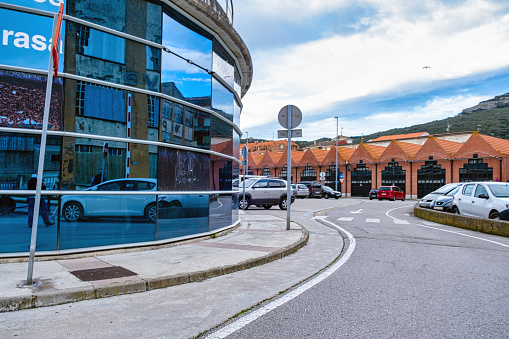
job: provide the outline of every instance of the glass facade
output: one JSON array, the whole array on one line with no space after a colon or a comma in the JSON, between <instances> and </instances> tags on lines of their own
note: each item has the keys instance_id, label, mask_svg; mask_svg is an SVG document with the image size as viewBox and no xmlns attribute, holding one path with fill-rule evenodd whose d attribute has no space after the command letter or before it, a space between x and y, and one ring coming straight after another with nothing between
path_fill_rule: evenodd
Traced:
<instances>
[{"instance_id":1,"label":"glass facade","mask_svg":"<svg viewBox=\"0 0 509 339\"><path fill-rule=\"evenodd\" d=\"M167 5L145 0L46 0L0 0L0 14L4 19L0 49L0 203L0 254L28 254L31 233L29 217L33 203L35 175L38 169L47 75L53 25L52 14L58 12L60 3L64 3L64 13L69 15L61 35L60 76L53 81L44 164L42 197L44 204L38 223L37 251L71 250L155 241L212 232L238 223L238 192L232 189L232 181L239 176L239 135L241 74L231 53L198 23ZM25 12L14 11L4 4L24 6ZM31 9L45 10L47 14L32 14Z\"/></svg>"}]
</instances>

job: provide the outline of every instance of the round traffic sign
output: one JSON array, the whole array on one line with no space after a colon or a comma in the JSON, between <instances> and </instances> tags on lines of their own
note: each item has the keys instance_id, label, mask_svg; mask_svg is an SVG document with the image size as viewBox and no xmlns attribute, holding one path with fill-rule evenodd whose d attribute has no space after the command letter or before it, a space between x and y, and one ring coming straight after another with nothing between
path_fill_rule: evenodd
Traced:
<instances>
[{"instance_id":1,"label":"round traffic sign","mask_svg":"<svg viewBox=\"0 0 509 339\"><path fill-rule=\"evenodd\" d=\"M285 106L279 111L278 118L280 125L285 128L289 128L288 123L288 113L290 107L291 121L291 125L290 129L296 128L301 123L302 119L302 113L299 108L293 105L289 105Z\"/></svg>"}]
</instances>

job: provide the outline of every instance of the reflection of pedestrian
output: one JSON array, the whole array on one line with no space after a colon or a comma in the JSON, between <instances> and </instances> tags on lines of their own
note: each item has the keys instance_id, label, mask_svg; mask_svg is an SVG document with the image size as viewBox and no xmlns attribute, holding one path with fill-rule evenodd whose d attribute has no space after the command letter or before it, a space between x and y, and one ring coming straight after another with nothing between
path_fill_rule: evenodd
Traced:
<instances>
[{"instance_id":1,"label":"reflection of pedestrian","mask_svg":"<svg viewBox=\"0 0 509 339\"><path fill-rule=\"evenodd\" d=\"M49 216L48 210L48 206L45 199L40 198L40 206L39 213L42 217L45 223L46 227L55 224L51 220ZM34 215L35 197L34 196L29 196L27 201L28 203L28 225L31 229ZM36 190L37 184L37 175L34 173L28 182L27 187L28 190ZM44 182L42 184L42 189L45 190L46 188Z\"/></svg>"},{"instance_id":2,"label":"reflection of pedestrian","mask_svg":"<svg viewBox=\"0 0 509 339\"><path fill-rule=\"evenodd\" d=\"M90 185L93 186L97 185L103 182L107 181L105 174L103 177L103 171L101 170L100 172L93 177L92 177Z\"/></svg>"}]
</instances>

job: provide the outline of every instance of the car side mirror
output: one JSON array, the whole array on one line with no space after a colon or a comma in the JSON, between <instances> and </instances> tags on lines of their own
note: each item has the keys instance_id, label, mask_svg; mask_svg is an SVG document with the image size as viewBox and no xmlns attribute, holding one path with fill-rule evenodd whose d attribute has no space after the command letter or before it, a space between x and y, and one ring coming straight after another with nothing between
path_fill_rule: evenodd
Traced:
<instances>
[{"instance_id":1,"label":"car side mirror","mask_svg":"<svg viewBox=\"0 0 509 339\"><path fill-rule=\"evenodd\" d=\"M478 197L481 198L485 199L489 199L489 196L487 194L483 193L481 195L480 193Z\"/></svg>"}]
</instances>

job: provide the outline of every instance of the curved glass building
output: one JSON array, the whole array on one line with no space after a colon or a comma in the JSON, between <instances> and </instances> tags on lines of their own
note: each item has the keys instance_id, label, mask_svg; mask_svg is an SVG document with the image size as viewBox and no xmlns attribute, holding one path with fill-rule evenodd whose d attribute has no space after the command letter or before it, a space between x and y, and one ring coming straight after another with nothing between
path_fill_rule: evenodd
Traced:
<instances>
[{"instance_id":1,"label":"curved glass building","mask_svg":"<svg viewBox=\"0 0 509 339\"><path fill-rule=\"evenodd\" d=\"M232 26L232 17L214 0L3 0L0 4L0 170L0 257L29 255L31 228L35 191L33 185L39 164L40 150L45 148L42 194L36 250L38 255L65 253L170 242L179 239L210 234L235 226L238 222L238 192L232 188L232 179L239 175L239 155L241 100L252 80L252 62L247 47ZM43 129L44 108L54 17L62 2L64 10L57 78L53 80L47 129L47 139L44 144Z\"/></svg>"}]
</instances>

